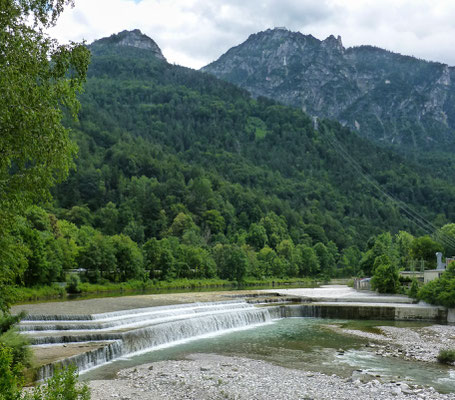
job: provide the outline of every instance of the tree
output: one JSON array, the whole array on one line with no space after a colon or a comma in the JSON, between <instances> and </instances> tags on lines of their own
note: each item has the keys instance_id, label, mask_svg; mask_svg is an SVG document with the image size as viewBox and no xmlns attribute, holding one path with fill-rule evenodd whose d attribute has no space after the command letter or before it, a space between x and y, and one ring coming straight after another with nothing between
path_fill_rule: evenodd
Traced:
<instances>
[{"instance_id":1,"label":"tree","mask_svg":"<svg viewBox=\"0 0 455 400\"><path fill-rule=\"evenodd\" d=\"M246 237L246 242L256 250L258 251L264 247L267 243L267 234L266 230L263 226L256 223L254 223L250 225L250 227L248 233Z\"/></svg>"},{"instance_id":2,"label":"tree","mask_svg":"<svg viewBox=\"0 0 455 400\"><path fill-rule=\"evenodd\" d=\"M298 275L297 266L294 259L295 252L295 248L294 244L291 239L286 239L279 243L277 247L277 253L280 258L284 261L285 265L285 274L289 277L293 277Z\"/></svg>"},{"instance_id":3,"label":"tree","mask_svg":"<svg viewBox=\"0 0 455 400\"><path fill-rule=\"evenodd\" d=\"M204 278L210 278L215 277L216 265L210 253L206 250L199 247L185 245L181 245L182 262L183 262L188 266L189 272L189 277Z\"/></svg>"},{"instance_id":4,"label":"tree","mask_svg":"<svg viewBox=\"0 0 455 400\"><path fill-rule=\"evenodd\" d=\"M437 238L441 237L441 235L444 243L445 243L444 248L445 256L451 257L451 256L455 255L455 223L450 223L441 227L439 231L437 232L436 237Z\"/></svg>"},{"instance_id":5,"label":"tree","mask_svg":"<svg viewBox=\"0 0 455 400\"><path fill-rule=\"evenodd\" d=\"M204 222L204 223L208 229L209 227L211 234L216 234L224 231L225 227L225 220L224 218L218 210L209 210L205 212L203 216Z\"/></svg>"},{"instance_id":6,"label":"tree","mask_svg":"<svg viewBox=\"0 0 455 400\"><path fill-rule=\"evenodd\" d=\"M55 24L65 5L72 3L67 0L40 1L28 0L2 0L0 10L0 214L0 302L0 307L6 311L11 299L7 292L23 270L24 265L21 244L10 235L17 221L15 217L34 201L49 197L49 187L66 177L77 148L69 139L68 130L63 127L61 104L75 117L79 106L76 96L85 80L90 53L82 44L60 45L44 32Z\"/></svg>"},{"instance_id":7,"label":"tree","mask_svg":"<svg viewBox=\"0 0 455 400\"><path fill-rule=\"evenodd\" d=\"M322 275L328 276L332 276L335 265L335 260L333 256L326 246L322 243L318 241L313 247L317 255L320 265L320 271Z\"/></svg>"},{"instance_id":8,"label":"tree","mask_svg":"<svg viewBox=\"0 0 455 400\"><path fill-rule=\"evenodd\" d=\"M12 349L0 344L0 400L18 400L21 398L20 394L20 390L23 381L22 374L22 366L19 364L14 364L13 359Z\"/></svg>"},{"instance_id":9,"label":"tree","mask_svg":"<svg viewBox=\"0 0 455 400\"><path fill-rule=\"evenodd\" d=\"M404 268L408 270L411 259L410 253L412 244L414 240L414 236L409 233L405 231L399 231L395 236L396 247L399 257L399 265Z\"/></svg>"},{"instance_id":10,"label":"tree","mask_svg":"<svg viewBox=\"0 0 455 400\"><path fill-rule=\"evenodd\" d=\"M141 279L144 277L145 273L143 266L143 256L136 243L131 240L128 236L122 234L113 236L112 238L117 268L116 276L115 280L123 282L132 279Z\"/></svg>"},{"instance_id":11,"label":"tree","mask_svg":"<svg viewBox=\"0 0 455 400\"><path fill-rule=\"evenodd\" d=\"M319 273L320 269L320 263L318 257L314 248L306 245L299 244L296 249L298 255L297 260L298 270L299 276L304 277L309 276L313 276Z\"/></svg>"},{"instance_id":12,"label":"tree","mask_svg":"<svg viewBox=\"0 0 455 400\"><path fill-rule=\"evenodd\" d=\"M216 261L219 276L223 279L228 279L233 281L242 282L244 279L247 269L247 259L245 254L241 248L235 245L224 245L218 244L213 248L215 263Z\"/></svg>"},{"instance_id":13,"label":"tree","mask_svg":"<svg viewBox=\"0 0 455 400\"><path fill-rule=\"evenodd\" d=\"M85 245L80 249L77 260L79 267L86 269L86 275L89 281L93 283L97 282L100 278L114 280L117 266L117 262L114 245L112 237L104 236L97 231L93 236L88 236L85 240Z\"/></svg>"},{"instance_id":14,"label":"tree","mask_svg":"<svg viewBox=\"0 0 455 400\"><path fill-rule=\"evenodd\" d=\"M265 217L261 219L260 224L265 228L267 235L268 239L268 243L271 248L275 248L282 240L287 238L287 228L286 221L284 216L279 216L273 212L269 212Z\"/></svg>"},{"instance_id":15,"label":"tree","mask_svg":"<svg viewBox=\"0 0 455 400\"><path fill-rule=\"evenodd\" d=\"M152 238L145 243L143 247L145 268L151 278L157 277L161 279L167 279L175 277L175 272L176 262L173 254L175 253L171 239L166 238L158 241L156 238Z\"/></svg>"},{"instance_id":16,"label":"tree","mask_svg":"<svg viewBox=\"0 0 455 400\"><path fill-rule=\"evenodd\" d=\"M374 265L375 261L378 256L386 255L390 260L394 260L398 257L394 246L392 237L390 233L386 231L386 233L381 234L376 237L372 238L368 241L369 248L364 254L360 263L360 266L366 276L371 276L374 272Z\"/></svg>"},{"instance_id":17,"label":"tree","mask_svg":"<svg viewBox=\"0 0 455 400\"><path fill-rule=\"evenodd\" d=\"M173 236L180 237L184 234L184 232L194 227L194 223L192 217L189 215L182 212L180 212L174 219L172 224L169 229L168 234Z\"/></svg>"},{"instance_id":18,"label":"tree","mask_svg":"<svg viewBox=\"0 0 455 400\"><path fill-rule=\"evenodd\" d=\"M113 202L108 202L105 207L101 208L97 211L96 216L95 222L97 227L101 228L102 232L107 235L114 235L118 230L118 222L119 214L118 210L116 206Z\"/></svg>"},{"instance_id":19,"label":"tree","mask_svg":"<svg viewBox=\"0 0 455 400\"><path fill-rule=\"evenodd\" d=\"M340 265L342 270L340 271L343 276L350 276L348 277L356 276L359 272L359 265L362 254L360 250L359 250L357 246L350 246L350 247L343 249L341 253L340 261Z\"/></svg>"},{"instance_id":20,"label":"tree","mask_svg":"<svg viewBox=\"0 0 455 400\"><path fill-rule=\"evenodd\" d=\"M445 272L438 278L424 285L418 292L418 298L434 305L441 305L450 308L455 308L455 263L451 262L447 267Z\"/></svg>"},{"instance_id":21,"label":"tree","mask_svg":"<svg viewBox=\"0 0 455 400\"><path fill-rule=\"evenodd\" d=\"M410 254L412 259L419 260L423 260L425 264L425 268L432 269L436 267L436 252L442 251L443 249L441 245L428 236L423 236L421 237L415 238L411 245L410 250Z\"/></svg>"},{"instance_id":22,"label":"tree","mask_svg":"<svg viewBox=\"0 0 455 400\"><path fill-rule=\"evenodd\" d=\"M371 284L372 288L380 293L396 293L399 289L399 277L398 268L392 263L382 263L375 267L374 275L371 280Z\"/></svg>"},{"instance_id":23,"label":"tree","mask_svg":"<svg viewBox=\"0 0 455 400\"><path fill-rule=\"evenodd\" d=\"M24 381L22 372L23 366L19 363L15 363L11 349L5 346L0 343L0 400L51 400L55 399L68 400L91 400L90 392L86 384L80 385L77 379L76 367L73 364L64 370L60 369L55 372L52 378L48 379L44 385L39 385L30 390L22 390Z\"/></svg>"}]
</instances>

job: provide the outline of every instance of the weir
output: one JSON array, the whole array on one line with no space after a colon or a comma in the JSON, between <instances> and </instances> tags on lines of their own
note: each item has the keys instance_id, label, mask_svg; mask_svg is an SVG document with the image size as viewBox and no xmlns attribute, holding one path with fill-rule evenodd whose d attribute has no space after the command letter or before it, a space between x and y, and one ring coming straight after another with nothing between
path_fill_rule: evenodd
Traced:
<instances>
[{"instance_id":1,"label":"weir","mask_svg":"<svg viewBox=\"0 0 455 400\"><path fill-rule=\"evenodd\" d=\"M37 379L42 380L52 375L56 366L74 363L81 372L122 357L176 344L182 341L204 337L208 335L269 323L273 320L292 317L381 320L423 321L443 323L448 323L448 312L445 308L412 303L412 299L401 296L380 296L374 293L360 293L345 287L330 286L313 289L295 289L281 290L275 294L258 292L247 301L243 297L236 300L195 303L150 307L150 299L145 295L142 299L144 306L130 309L117 309L117 311L83 315L71 314L49 315L37 313L29 316L19 324L19 331L28 337L41 364L38 368ZM82 306L75 309L86 310Z\"/></svg>"},{"instance_id":2,"label":"weir","mask_svg":"<svg viewBox=\"0 0 455 400\"><path fill-rule=\"evenodd\" d=\"M448 314L447 309L440 307L423 306L417 305L378 304L358 303L322 302L320 303L301 304L281 306L273 306L269 311L273 318L304 317L361 320L378 320L401 321L421 321L428 322L447 323L447 318Z\"/></svg>"},{"instance_id":3,"label":"weir","mask_svg":"<svg viewBox=\"0 0 455 400\"><path fill-rule=\"evenodd\" d=\"M37 379L42 380L52 375L56 366L74 363L81 372L121 357L150 350L161 346L170 345L177 342L210 334L267 323L272 320L268 308L259 308L244 301L229 301L231 302L200 303L137 309L83 316L77 315L59 316L53 320L48 316L30 316L19 324L20 332L27 336L36 350L42 353L51 353L64 347L62 358L46 364L38 368ZM90 350L77 353L77 347L92 346Z\"/></svg>"}]
</instances>

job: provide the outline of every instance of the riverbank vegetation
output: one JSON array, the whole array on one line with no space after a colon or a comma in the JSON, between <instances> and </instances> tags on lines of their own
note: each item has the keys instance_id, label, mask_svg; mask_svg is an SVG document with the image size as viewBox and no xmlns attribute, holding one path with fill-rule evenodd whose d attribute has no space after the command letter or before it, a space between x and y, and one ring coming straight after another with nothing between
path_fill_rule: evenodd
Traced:
<instances>
[{"instance_id":1,"label":"riverbank vegetation","mask_svg":"<svg viewBox=\"0 0 455 400\"><path fill-rule=\"evenodd\" d=\"M404 293L414 298L419 299L431 304L444 306L450 308L455 307L455 263L449 263L440 277L424 285L415 279L401 277L398 271L403 270L422 273L426 269L436 269L436 252L446 252L446 254L453 254L455 224L447 224L437 232L434 239L429 236L415 237L403 230L393 237L390 233L381 234L371 239L368 243L368 249L362 256L360 263L361 270L368 276L372 276L371 287L381 293Z\"/></svg>"},{"instance_id":2,"label":"riverbank vegetation","mask_svg":"<svg viewBox=\"0 0 455 400\"><path fill-rule=\"evenodd\" d=\"M309 278L275 278L263 279L247 278L239 284L238 282L212 278L214 279L174 279L166 281L152 280L133 280L125 282L115 283L111 282L95 284L87 282L81 282L80 278L75 288L71 287L71 281L78 275L70 274L66 284L58 285L31 287L18 287L15 291L15 304L21 304L39 301L55 300L76 299L95 297L161 293L195 291L228 290L285 287L309 287L316 286L321 283L327 283L327 281L319 281Z\"/></svg>"},{"instance_id":3,"label":"riverbank vegetation","mask_svg":"<svg viewBox=\"0 0 455 400\"><path fill-rule=\"evenodd\" d=\"M455 308L455 263L453 262L448 265L446 269L439 278L432 281L423 286L418 293L418 297L428 303L436 305L441 305L450 308Z\"/></svg>"},{"instance_id":4,"label":"riverbank vegetation","mask_svg":"<svg viewBox=\"0 0 455 400\"><path fill-rule=\"evenodd\" d=\"M50 198L50 188L67 177L76 153L76 147L69 135L69 130L61 123L64 106L68 115L75 118L79 107L77 96L85 80L90 53L83 44L60 45L45 33L54 25L64 7L71 2L65 0L43 1L7 1L1 1L0 22L0 225L0 400L57 400L88 400L90 396L87 388L77 389L77 377L74 369L63 371L55 376L46 387L38 387L30 391L23 391L24 368L29 366L29 350L27 341L17 331L15 325L24 315L13 316L9 315L9 307L15 299L14 285L23 286L26 279L34 279L29 274L31 265L36 265L39 269L37 276L44 274L50 279L51 273L41 261L49 253L41 255L44 250L38 231L25 228L23 216L25 211L31 204ZM50 265L56 261L46 260Z\"/></svg>"},{"instance_id":5,"label":"riverbank vegetation","mask_svg":"<svg viewBox=\"0 0 455 400\"><path fill-rule=\"evenodd\" d=\"M437 357L437 359L440 363L447 364L451 364L455 362L455 349L444 349L440 351Z\"/></svg>"}]
</instances>

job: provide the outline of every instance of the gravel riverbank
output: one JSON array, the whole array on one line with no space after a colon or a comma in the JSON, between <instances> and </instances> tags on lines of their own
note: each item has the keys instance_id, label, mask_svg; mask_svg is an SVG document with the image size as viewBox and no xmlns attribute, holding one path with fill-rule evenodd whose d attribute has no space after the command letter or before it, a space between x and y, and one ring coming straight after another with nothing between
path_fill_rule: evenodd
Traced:
<instances>
[{"instance_id":1,"label":"gravel riverbank","mask_svg":"<svg viewBox=\"0 0 455 400\"><path fill-rule=\"evenodd\" d=\"M263 399L286 400L301 399L313 400L357 399L368 400L411 399L455 399L455 394L439 394L434 389L413 386L400 382L381 382L373 377L366 379L360 374L354 374L351 378L345 379L339 377L281 367L262 361L236 357L229 357L210 354L194 354L183 360L158 362L120 371L116 379L112 380L90 382L93 400L117 399L122 400L155 400L159 399L180 400L186 399L203 400L234 399L238 400Z\"/></svg>"},{"instance_id":2,"label":"gravel riverbank","mask_svg":"<svg viewBox=\"0 0 455 400\"><path fill-rule=\"evenodd\" d=\"M401 357L408 360L413 360L429 362L437 362L437 356L440 350L445 349L455 349L455 325L435 325L424 327L407 328L388 326L379 326L380 334L375 334L357 330L343 329L336 325L328 325L329 328L345 334L354 335L372 340L368 347L376 347L376 354L388 357Z\"/></svg>"}]
</instances>

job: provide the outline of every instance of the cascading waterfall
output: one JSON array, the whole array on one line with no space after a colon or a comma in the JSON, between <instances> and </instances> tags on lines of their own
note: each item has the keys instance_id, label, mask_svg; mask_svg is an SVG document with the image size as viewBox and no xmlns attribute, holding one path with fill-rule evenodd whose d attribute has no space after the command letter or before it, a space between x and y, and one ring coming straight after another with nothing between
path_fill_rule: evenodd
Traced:
<instances>
[{"instance_id":1,"label":"cascading waterfall","mask_svg":"<svg viewBox=\"0 0 455 400\"><path fill-rule=\"evenodd\" d=\"M214 333L266 323L272 321L268 308L259 308L242 301L229 301L231 302L198 303L126 310L115 312L82 316L81 315L31 316L21 322L19 326L21 333L27 336L34 347L42 351L58 345L76 349L73 355L43 366L38 371L38 379L44 379L52 375L55 366L73 363L82 371L98 366L122 356L151 350L155 347L161 346ZM89 349L78 353L77 348L82 346Z\"/></svg>"}]
</instances>

